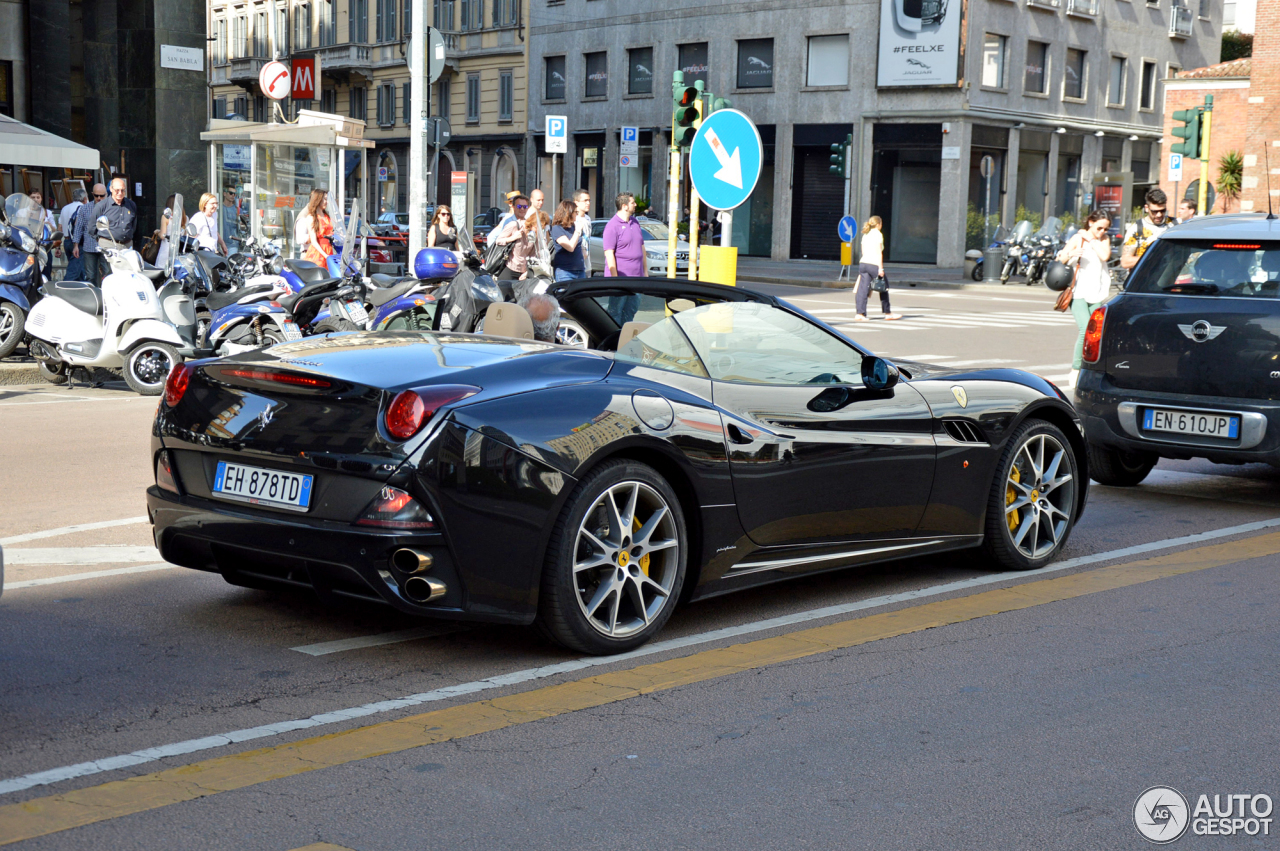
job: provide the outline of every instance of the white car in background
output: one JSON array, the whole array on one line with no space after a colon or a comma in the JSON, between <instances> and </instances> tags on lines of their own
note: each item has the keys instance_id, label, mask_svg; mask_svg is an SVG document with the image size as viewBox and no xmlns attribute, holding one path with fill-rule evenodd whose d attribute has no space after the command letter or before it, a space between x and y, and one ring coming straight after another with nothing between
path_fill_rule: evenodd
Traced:
<instances>
[{"instance_id":1,"label":"white car in background","mask_svg":"<svg viewBox=\"0 0 1280 851\"><path fill-rule=\"evenodd\" d=\"M659 220L637 215L636 219L640 224L644 233L645 263L646 276L664 277L667 273L669 244L669 230L667 225ZM593 275L603 275L605 268L603 241L604 230L610 219L594 219L592 223L592 231L588 241L589 256ZM676 263L677 274L684 275L688 271L689 245L684 235L680 235L677 242Z\"/></svg>"}]
</instances>

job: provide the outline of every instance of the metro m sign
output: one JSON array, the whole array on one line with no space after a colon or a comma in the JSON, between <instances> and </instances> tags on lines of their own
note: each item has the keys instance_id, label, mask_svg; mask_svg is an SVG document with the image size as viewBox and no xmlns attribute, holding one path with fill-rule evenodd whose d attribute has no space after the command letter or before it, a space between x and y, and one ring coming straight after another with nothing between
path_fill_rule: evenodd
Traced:
<instances>
[{"instance_id":1,"label":"metro m sign","mask_svg":"<svg viewBox=\"0 0 1280 851\"><path fill-rule=\"evenodd\" d=\"M295 100L314 100L316 96L317 68L318 60L314 58L310 59L293 59L291 65L292 76L291 97Z\"/></svg>"}]
</instances>

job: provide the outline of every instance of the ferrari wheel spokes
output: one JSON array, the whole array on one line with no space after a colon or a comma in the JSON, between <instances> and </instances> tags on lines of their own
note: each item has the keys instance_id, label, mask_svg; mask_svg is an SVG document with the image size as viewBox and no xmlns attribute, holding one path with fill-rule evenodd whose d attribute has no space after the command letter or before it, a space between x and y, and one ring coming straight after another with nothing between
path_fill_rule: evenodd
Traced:
<instances>
[{"instance_id":1,"label":"ferrari wheel spokes","mask_svg":"<svg viewBox=\"0 0 1280 851\"><path fill-rule=\"evenodd\" d=\"M677 573L679 542L672 510L660 493L643 482L627 481L611 486L600 495L585 516L578 531L573 570L579 605L593 628L609 637L624 637L646 627L670 601Z\"/></svg>"},{"instance_id":2,"label":"ferrari wheel spokes","mask_svg":"<svg viewBox=\"0 0 1280 851\"><path fill-rule=\"evenodd\" d=\"M1075 489L1070 461L1066 462L1067 450L1056 438L1048 434L1032 434L1019 448L1010 467L1006 484L1006 522L1013 544L1024 556L1034 559L1042 558L1055 550L1069 529Z\"/></svg>"}]
</instances>

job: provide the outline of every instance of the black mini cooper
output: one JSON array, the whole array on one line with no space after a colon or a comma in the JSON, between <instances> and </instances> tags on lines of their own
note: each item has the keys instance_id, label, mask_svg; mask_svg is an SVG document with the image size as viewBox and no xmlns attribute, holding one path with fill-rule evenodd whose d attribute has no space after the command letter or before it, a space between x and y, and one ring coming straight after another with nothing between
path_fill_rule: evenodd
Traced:
<instances>
[{"instance_id":1,"label":"black mini cooper","mask_svg":"<svg viewBox=\"0 0 1280 851\"><path fill-rule=\"evenodd\" d=\"M1091 477L1105 485L1132 486L1142 481L1161 457L1180 459L1199 457L1218 463L1265 462L1280 465L1280 220L1256 213L1198 218L1171 229L1148 249L1130 277L1125 291L1094 311L1086 331L1083 368L1076 383L1075 404L1084 421L1089 447Z\"/></svg>"}]
</instances>

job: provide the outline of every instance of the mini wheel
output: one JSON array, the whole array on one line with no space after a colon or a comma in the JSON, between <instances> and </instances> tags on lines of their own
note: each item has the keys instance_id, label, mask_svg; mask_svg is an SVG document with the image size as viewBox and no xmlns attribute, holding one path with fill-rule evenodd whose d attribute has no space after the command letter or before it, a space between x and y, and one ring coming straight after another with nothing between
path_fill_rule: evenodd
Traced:
<instances>
[{"instance_id":1,"label":"mini wheel","mask_svg":"<svg viewBox=\"0 0 1280 851\"><path fill-rule=\"evenodd\" d=\"M1132 487L1138 485L1147 477L1158 461L1158 456L1150 453L1135 452L1131 453L1090 443L1088 447L1088 453L1091 478L1101 484L1116 487Z\"/></svg>"}]
</instances>

